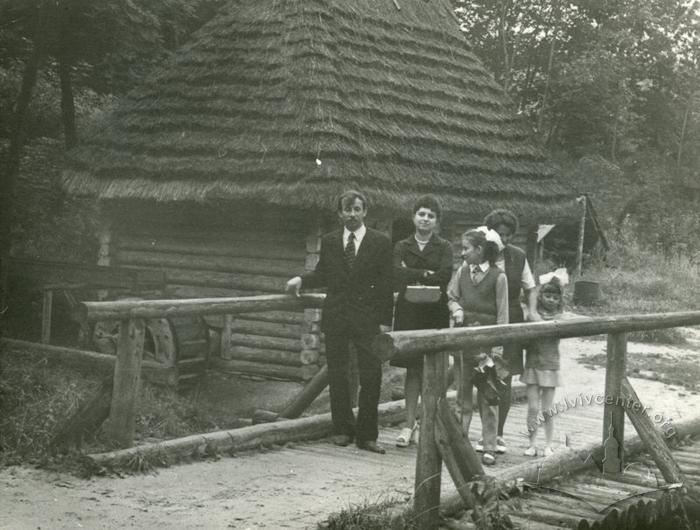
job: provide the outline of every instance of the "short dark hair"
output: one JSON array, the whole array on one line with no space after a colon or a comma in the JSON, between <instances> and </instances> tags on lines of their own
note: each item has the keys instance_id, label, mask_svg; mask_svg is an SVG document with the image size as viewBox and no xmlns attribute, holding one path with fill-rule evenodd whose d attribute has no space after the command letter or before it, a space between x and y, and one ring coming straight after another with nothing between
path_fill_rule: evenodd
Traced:
<instances>
[{"instance_id":1,"label":"short dark hair","mask_svg":"<svg viewBox=\"0 0 700 530\"><path fill-rule=\"evenodd\" d=\"M367 210L369 205L366 196L362 192L355 190L347 190L340 195L337 200L337 211L342 211L345 204L351 203L355 201L355 199L360 199L362 203L365 211Z\"/></svg>"},{"instance_id":2,"label":"short dark hair","mask_svg":"<svg viewBox=\"0 0 700 530\"><path fill-rule=\"evenodd\" d=\"M465 232L462 236L463 239L467 239L473 246L482 248L483 256L484 260L490 262L488 263L494 267L499 254L499 250L498 245L493 241L486 240L486 235L480 230L473 229Z\"/></svg>"},{"instance_id":3,"label":"short dark hair","mask_svg":"<svg viewBox=\"0 0 700 530\"><path fill-rule=\"evenodd\" d=\"M442 214L442 210L441 206L439 202L434 196L430 195L425 195L418 198L415 202L413 208L413 215L421 208L425 208L430 210L434 212L438 220L440 220Z\"/></svg>"},{"instance_id":4,"label":"short dark hair","mask_svg":"<svg viewBox=\"0 0 700 530\"><path fill-rule=\"evenodd\" d=\"M505 209L495 209L488 214L484 219L483 223L487 228L495 230L497 226L503 224L509 227L514 235L518 230L519 225L517 217L513 212Z\"/></svg>"}]
</instances>

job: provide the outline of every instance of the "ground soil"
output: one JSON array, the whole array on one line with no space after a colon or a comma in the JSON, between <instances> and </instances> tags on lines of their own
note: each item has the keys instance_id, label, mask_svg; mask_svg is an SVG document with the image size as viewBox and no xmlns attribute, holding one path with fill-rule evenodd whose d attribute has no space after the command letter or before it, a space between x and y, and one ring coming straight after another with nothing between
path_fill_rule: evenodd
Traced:
<instances>
[{"instance_id":1,"label":"ground soil","mask_svg":"<svg viewBox=\"0 0 700 530\"><path fill-rule=\"evenodd\" d=\"M389 454L382 456L359 452L354 448L337 448L323 441L295 445L276 450L179 465L149 474L120 477L95 477L86 480L67 474L20 466L9 467L0 471L0 529L145 528L183 529L188 528L237 528L241 529L278 528L313 528L330 514L351 506L391 499L407 500L412 494L415 452L396 449L390 445L397 428L383 428L379 439L387 444ZM600 353L606 348L604 341L569 339L562 342L564 388L558 391L557 399L582 393L603 392L604 369L576 361L582 356ZM676 421L700 414L700 394L652 380L632 379L641 400L667 419ZM630 350L669 355L698 355L697 350L645 344L630 344ZM499 460L498 468L515 462L523 447L517 447L518 439L515 435L509 443L509 454ZM577 440L567 439L567 443L575 445ZM511 429L522 430L520 425L513 425Z\"/></svg>"}]
</instances>

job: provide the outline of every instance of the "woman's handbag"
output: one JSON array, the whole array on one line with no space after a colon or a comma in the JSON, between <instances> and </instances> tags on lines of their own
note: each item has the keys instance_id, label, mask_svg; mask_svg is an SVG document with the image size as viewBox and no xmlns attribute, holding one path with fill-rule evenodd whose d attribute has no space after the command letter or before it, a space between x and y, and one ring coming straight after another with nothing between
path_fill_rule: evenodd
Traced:
<instances>
[{"instance_id":1,"label":"woman's handbag","mask_svg":"<svg viewBox=\"0 0 700 530\"><path fill-rule=\"evenodd\" d=\"M441 291L439 286L408 285L405 292L405 300L412 303L421 304L436 303L440 301L441 295Z\"/></svg>"}]
</instances>

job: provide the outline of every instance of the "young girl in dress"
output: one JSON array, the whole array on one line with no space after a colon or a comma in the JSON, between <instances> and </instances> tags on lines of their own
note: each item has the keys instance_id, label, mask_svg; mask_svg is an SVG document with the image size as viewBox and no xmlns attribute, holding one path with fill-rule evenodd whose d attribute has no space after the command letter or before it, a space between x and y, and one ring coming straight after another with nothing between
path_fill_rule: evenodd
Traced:
<instances>
[{"instance_id":1,"label":"young girl in dress","mask_svg":"<svg viewBox=\"0 0 700 530\"><path fill-rule=\"evenodd\" d=\"M543 410L545 435L544 456L550 456L553 452L552 444L554 425L554 419L551 411L554 399L555 387L560 386L559 370L560 364L559 339L540 339L528 345L526 356L525 370L520 380L527 385L528 410L527 423L529 438L529 446L523 453L527 456L537 456L536 440L540 413ZM555 276L547 283L542 285L539 290L537 302L537 310L542 320L552 320L560 318L563 312L563 288L559 279Z\"/></svg>"},{"instance_id":2,"label":"young girl in dress","mask_svg":"<svg viewBox=\"0 0 700 530\"><path fill-rule=\"evenodd\" d=\"M502 324L508 324L508 291L506 275L494 264L502 245L500 238L495 231L482 227L467 232L462 236L463 256L465 263L455 274L450 282L447 292L449 309L456 326L472 326ZM465 352L461 357L461 381L459 398L462 414L462 426L465 436L468 435L473 408L472 401L474 367L480 363L476 352ZM477 398L482 425L483 452L482 461L485 465L494 465L495 461L498 407L488 403L482 393L478 391ZM490 355L489 351L481 355Z\"/></svg>"}]
</instances>

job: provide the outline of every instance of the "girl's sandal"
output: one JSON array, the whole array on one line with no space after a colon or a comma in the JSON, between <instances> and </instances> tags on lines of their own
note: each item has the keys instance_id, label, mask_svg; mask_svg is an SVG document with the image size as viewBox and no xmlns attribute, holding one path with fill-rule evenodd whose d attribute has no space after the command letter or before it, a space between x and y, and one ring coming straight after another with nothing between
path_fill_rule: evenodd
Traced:
<instances>
[{"instance_id":1,"label":"girl's sandal","mask_svg":"<svg viewBox=\"0 0 700 530\"><path fill-rule=\"evenodd\" d=\"M400 432L396 440L396 447L408 447L414 430L408 427L404 427Z\"/></svg>"},{"instance_id":2,"label":"girl's sandal","mask_svg":"<svg viewBox=\"0 0 700 530\"><path fill-rule=\"evenodd\" d=\"M523 452L524 456L535 457L537 456L537 451L536 447L532 446L530 446Z\"/></svg>"},{"instance_id":3,"label":"girl's sandal","mask_svg":"<svg viewBox=\"0 0 700 530\"><path fill-rule=\"evenodd\" d=\"M484 451L483 455L482 456L482 463L485 465L492 466L490 465L495 465L496 461L495 455L490 451Z\"/></svg>"}]
</instances>

